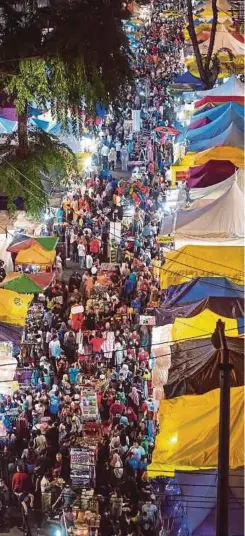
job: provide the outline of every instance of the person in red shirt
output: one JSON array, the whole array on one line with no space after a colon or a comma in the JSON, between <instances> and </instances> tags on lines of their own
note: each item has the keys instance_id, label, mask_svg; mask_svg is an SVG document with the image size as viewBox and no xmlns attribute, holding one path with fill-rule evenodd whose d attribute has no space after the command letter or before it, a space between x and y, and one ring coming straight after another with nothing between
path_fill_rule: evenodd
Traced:
<instances>
[{"instance_id":1,"label":"person in red shirt","mask_svg":"<svg viewBox=\"0 0 245 536\"><path fill-rule=\"evenodd\" d=\"M148 352L143 349L145 348L140 348L138 354L138 359L141 365L142 365L146 366L149 360L149 354Z\"/></svg>"},{"instance_id":2,"label":"person in red shirt","mask_svg":"<svg viewBox=\"0 0 245 536\"><path fill-rule=\"evenodd\" d=\"M124 404L123 404L117 400L115 402L111 404L110 409L110 415L111 419L117 415L122 415L122 414L125 410L126 409Z\"/></svg>"},{"instance_id":3,"label":"person in red shirt","mask_svg":"<svg viewBox=\"0 0 245 536\"><path fill-rule=\"evenodd\" d=\"M95 337L93 337L90 339L90 343L92 346L93 355L94 354L101 354L101 349L102 345L105 340L106 339L102 337L100 332L97 332Z\"/></svg>"},{"instance_id":4,"label":"person in red shirt","mask_svg":"<svg viewBox=\"0 0 245 536\"><path fill-rule=\"evenodd\" d=\"M97 255L99 254L100 250L100 244L99 240L94 237L92 237L92 239L90 241L90 253Z\"/></svg>"},{"instance_id":5,"label":"person in red shirt","mask_svg":"<svg viewBox=\"0 0 245 536\"><path fill-rule=\"evenodd\" d=\"M26 492L30 491L30 484L28 475L26 474L22 468L18 466L17 469L17 473L16 471L13 475L12 482L12 489L14 493L20 494Z\"/></svg>"}]
</instances>

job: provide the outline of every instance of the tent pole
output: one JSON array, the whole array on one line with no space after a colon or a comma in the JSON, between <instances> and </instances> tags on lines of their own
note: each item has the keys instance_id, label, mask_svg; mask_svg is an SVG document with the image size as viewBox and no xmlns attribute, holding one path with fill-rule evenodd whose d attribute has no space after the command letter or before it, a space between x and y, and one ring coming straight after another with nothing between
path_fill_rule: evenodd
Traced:
<instances>
[{"instance_id":1,"label":"tent pole","mask_svg":"<svg viewBox=\"0 0 245 536\"><path fill-rule=\"evenodd\" d=\"M229 363L229 352L225 335L225 324L219 319L217 322L215 331L212 337L213 345L222 352L222 361L219 365L220 373L220 405L219 428L218 466L217 489L216 523L216 536L229 536L229 457L230 435L230 372L234 366Z\"/></svg>"}]
</instances>

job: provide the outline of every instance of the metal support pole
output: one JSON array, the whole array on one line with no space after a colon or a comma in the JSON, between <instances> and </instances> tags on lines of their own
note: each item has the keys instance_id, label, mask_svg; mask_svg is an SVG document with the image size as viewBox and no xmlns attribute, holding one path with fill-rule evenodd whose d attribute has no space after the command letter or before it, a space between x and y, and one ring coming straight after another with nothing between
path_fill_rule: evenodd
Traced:
<instances>
[{"instance_id":1,"label":"metal support pole","mask_svg":"<svg viewBox=\"0 0 245 536\"><path fill-rule=\"evenodd\" d=\"M219 366L220 372L220 407L219 430L218 464L217 493L216 520L216 536L229 536L229 454L230 432L230 372L234 366L229 363L229 352L225 335L225 324L219 319L216 325L216 329L213 335L212 340L214 346L222 351L222 361Z\"/></svg>"}]
</instances>

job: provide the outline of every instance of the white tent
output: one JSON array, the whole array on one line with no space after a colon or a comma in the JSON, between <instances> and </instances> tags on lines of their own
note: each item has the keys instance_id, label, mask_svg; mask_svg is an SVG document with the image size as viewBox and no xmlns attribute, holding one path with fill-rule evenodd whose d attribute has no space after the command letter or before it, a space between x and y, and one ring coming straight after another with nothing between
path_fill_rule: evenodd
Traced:
<instances>
[{"instance_id":1,"label":"white tent","mask_svg":"<svg viewBox=\"0 0 245 536\"><path fill-rule=\"evenodd\" d=\"M240 168L232 176L225 180L220 183L212 185L207 187L201 188L191 188L189 191L189 196L192 201L196 201L203 200L209 202L218 198L226 192L233 184L236 181L240 189L244 192L244 168ZM196 204L195 207L192 203L191 208L196 208Z\"/></svg>"},{"instance_id":2,"label":"white tent","mask_svg":"<svg viewBox=\"0 0 245 536\"><path fill-rule=\"evenodd\" d=\"M204 207L196 209L179 211L174 220L167 218L163 221L163 228L160 234L174 234L176 243L183 245L195 243L200 244L206 243L209 245L241 245L244 241L244 224L245 210L243 198L243 192L235 181L224 194Z\"/></svg>"},{"instance_id":3,"label":"white tent","mask_svg":"<svg viewBox=\"0 0 245 536\"><path fill-rule=\"evenodd\" d=\"M216 31L215 37L215 41L213 50L213 54L217 53L220 49L227 48L236 56L244 55L245 48L244 43L239 42L226 28L224 25L221 25L221 29ZM199 46L201 53L205 54L208 50L210 39L209 39L200 44ZM233 93L230 94L233 95Z\"/></svg>"},{"instance_id":4,"label":"white tent","mask_svg":"<svg viewBox=\"0 0 245 536\"><path fill-rule=\"evenodd\" d=\"M236 75L232 75L228 80L228 81L211 90L203 91L196 92L197 96L203 98L201 97L212 96L235 96L244 97L244 84L238 79Z\"/></svg>"}]
</instances>

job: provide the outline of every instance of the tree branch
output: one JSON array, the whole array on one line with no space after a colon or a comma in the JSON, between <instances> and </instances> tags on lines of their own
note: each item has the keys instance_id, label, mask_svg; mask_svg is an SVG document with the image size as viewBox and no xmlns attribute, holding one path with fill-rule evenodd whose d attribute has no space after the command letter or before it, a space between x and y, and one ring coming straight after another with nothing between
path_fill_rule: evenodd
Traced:
<instances>
[{"instance_id":1,"label":"tree branch","mask_svg":"<svg viewBox=\"0 0 245 536\"><path fill-rule=\"evenodd\" d=\"M196 33L195 30L193 17L193 13L192 0L187 0L187 4L188 24L188 28L187 28L190 36L196 60L199 73L202 81L203 81L206 85L207 81L205 70L203 64L202 57L200 51ZM212 0L215 1L217 0Z\"/></svg>"},{"instance_id":2,"label":"tree branch","mask_svg":"<svg viewBox=\"0 0 245 536\"><path fill-rule=\"evenodd\" d=\"M205 62L205 69L209 69L210 63L212 57L215 40L216 33L218 20L218 15L217 0L212 0L212 8L213 14L212 25L211 29L209 45L207 54Z\"/></svg>"}]
</instances>

